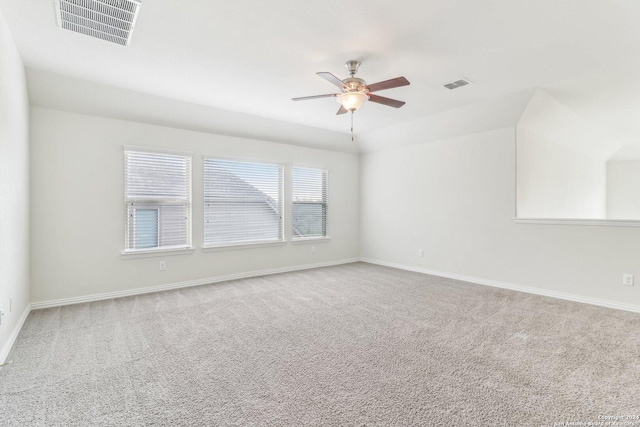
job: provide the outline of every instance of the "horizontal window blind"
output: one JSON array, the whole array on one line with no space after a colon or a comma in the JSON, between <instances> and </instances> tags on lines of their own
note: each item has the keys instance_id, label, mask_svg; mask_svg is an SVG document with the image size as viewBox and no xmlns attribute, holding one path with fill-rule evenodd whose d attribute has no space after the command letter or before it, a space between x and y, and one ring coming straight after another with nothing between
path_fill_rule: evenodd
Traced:
<instances>
[{"instance_id":1,"label":"horizontal window blind","mask_svg":"<svg viewBox=\"0 0 640 427\"><path fill-rule=\"evenodd\" d=\"M125 199L127 216L125 246L126 251L178 248L190 246L191 180L191 156L138 150L125 149Z\"/></svg>"},{"instance_id":2,"label":"horizontal window blind","mask_svg":"<svg viewBox=\"0 0 640 427\"><path fill-rule=\"evenodd\" d=\"M209 158L204 158L204 221L205 219L204 236L205 245L214 246L221 246L245 243L279 241L283 240L283 177L284 169L282 165Z\"/></svg>"},{"instance_id":3,"label":"horizontal window blind","mask_svg":"<svg viewBox=\"0 0 640 427\"><path fill-rule=\"evenodd\" d=\"M293 192L292 196L293 202L292 210L293 224L293 238L327 237L327 216L328 172L322 169L299 167L294 167L292 175L293 183Z\"/></svg>"}]
</instances>

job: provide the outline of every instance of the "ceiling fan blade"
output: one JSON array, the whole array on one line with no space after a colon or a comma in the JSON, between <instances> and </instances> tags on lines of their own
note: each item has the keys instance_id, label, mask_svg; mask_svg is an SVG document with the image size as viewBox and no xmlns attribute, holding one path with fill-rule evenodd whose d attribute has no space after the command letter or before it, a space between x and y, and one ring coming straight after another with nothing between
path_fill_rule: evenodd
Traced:
<instances>
[{"instance_id":1,"label":"ceiling fan blade","mask_svg":"<svg viewBox=\"0 0 640 427\"><path fill-rule=\"evenodd\" d=\"M335 85L341 89L341 90L345 90L347 88L345 84L337 77L331 73L329 72L317 72L316 74L322 78Z\"/></svg>"},{"instance_id":2,"label":"ceiling fan blade","mask_svg":"<svg viewBox=\"0 0 640 427\"><path fill-rule=\"evenodd\" d=\"M335 97L339 95L335 94L325 94L323 95L308 96L304 97L292 98L293 101L297 101L314 99L331 97Z\"/></svg>"},{"instance_id":3,"label":"ceiling fan blade","mask_svg":"<svg viewBox=\"0 0 640 427\"><path fill-rule=\"evenodd\" d=\"M405 102L392 99L372 94L369 94L369 99L372 103L373 102L396 108L399 108L406 104L405 103Z\"/></svg>"},{"instance_id":4,"label":"ceiling fan blade","mask_svg":"<svg viewBox=\"0 0 640 427\"><path fill-rule=\"evenodd\" d=\"M370 92L374 92L394 88L408 85L411 83L404 77L399 77L392 79L372 84L366 86Z\"/></svg>"},{"instance_id":5,"label":"ceiling fan blade","mask_svg":"<svg viewBox=\"0 0 640 427\"><path fill-rule=\"evenodd\" d=\"M337 113L335 114L338 115L339 115L347 113L348 111L345 107L341 105Z\"/></svg>"}]
</instances>

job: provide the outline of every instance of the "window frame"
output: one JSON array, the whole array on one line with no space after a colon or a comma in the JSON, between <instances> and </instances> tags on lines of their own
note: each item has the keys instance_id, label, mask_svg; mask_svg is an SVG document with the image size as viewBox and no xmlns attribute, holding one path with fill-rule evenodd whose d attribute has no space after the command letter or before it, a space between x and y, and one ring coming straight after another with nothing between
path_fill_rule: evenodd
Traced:
<instances>
[{"instance_id":1,"label":"window frame","mask_svg":"<svg viewBox=\"0 0 640 427\"><path fill-rule=\"evenodd\" d=\"M203 226L202 235L203 240L202 251L208 252L255 248L262 247L281 246L286 245L287 241L285 237L286 201L285 199L287 182L287 164L282 162L251 158L222 156L203 154L202 157L202 211L203 217L202 222ZM206 243L206 234L207 220L205 211L207 206L206 191L206 178L205 165L207 160L252 163L266 165L273 165L279 167L279 191L280 195L279 206L280 210L279 227L279 236L277 240L275 239L255 241L242 241L218 244Z\"/></svg>"},{"instance_id":2,"label":"window frame","mask_svg":"<svg viewBox=\"0 0 640 427\"><path fill-rule=\"evenodd\" d=\"M142 258L155 256L174 255L193 253L192 238L192 221L193 199L192 195L193 173L193 153L188 151L183 151L150 147L123 145L123 172L124 214L124 249L121 254L122 259ZM180 205L185 204L178 199L171 201L155 199L135 200L130 199L127 194L127 171L126 160L127 152L134 152L163 155L181 156L187 159L188 165L188 173L186 178L187 194L186 208L187 212L187 218L185 226L186 240L185 244L160 246L151 248L128 248L128 243L131 236L134 231L128 219L129 211L129 205L133 203L138 207L145 209L157 209L159 218L163 206L175 204ZM158 242L160 242L161 236L161 225L159 219L158 228Z\"/></svg>"},{"instance_id":3,"label":"window frame","mask_svg":"<svg viewBox=\"0 0 640 427\"><path fill-rule=\"evenodd\" d=\"M305 164L291 164L291 174L290 172L291 182L290 184L291 188L290 192L291 208L291 226L290 230L291 234L291 244L299 244L309 242L318 242L331 240L330 233L329 209L330 203L330 192L329 188L330 174L330 169L321 166ZM314 169L322 171L326 176L325 180L326 186L324 190L325 195L326 195L324 203L325 209L325 219L326 221L324 229L325 233L323 236L311 236L295 237L293 218L294 216L293 211L295 202L294 199L294 168L309 169Z\"/></svg>"}]
</instances>

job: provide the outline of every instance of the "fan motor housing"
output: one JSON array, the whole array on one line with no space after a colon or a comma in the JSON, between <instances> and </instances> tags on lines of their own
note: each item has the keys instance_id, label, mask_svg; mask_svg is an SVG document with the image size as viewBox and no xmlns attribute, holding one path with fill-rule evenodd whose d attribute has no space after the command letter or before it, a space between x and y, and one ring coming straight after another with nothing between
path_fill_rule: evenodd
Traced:
<instances>
[{"instance_id":1,"label":"fan motor housing","mask_svg":"<svg viewBox=\"0 0 640 427\"><path fill-rule=\"evenodd\" d=\"M354 77L350 77L343 80L343 83L347 86L350 91L363 89L366 85L366 81L362 79Z\"/></svg>"}]
</instances>

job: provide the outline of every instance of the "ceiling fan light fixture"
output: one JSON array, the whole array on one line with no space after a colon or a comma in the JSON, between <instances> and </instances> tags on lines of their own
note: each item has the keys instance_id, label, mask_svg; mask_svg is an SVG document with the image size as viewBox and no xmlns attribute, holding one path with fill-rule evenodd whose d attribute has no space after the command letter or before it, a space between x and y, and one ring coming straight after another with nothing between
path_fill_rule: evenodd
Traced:
<instances>
[{"instance_id":1,"label":"ceiling fan light fixture","mask_svg":"<svg viewBox=\"0 0 640 427\"><path fill-rule=\"evenodd\" d=\"M363 92L358 91L349 92L343 93L337 96L337 102L343 106L346 109L353 112L357 110L361 107L363 103L367 101L370 98Z\"/></svg>"}]
</instances>

